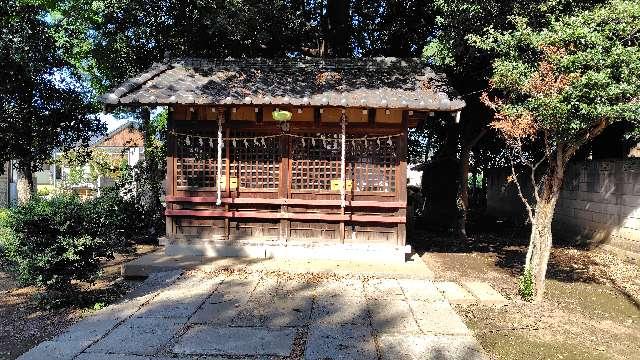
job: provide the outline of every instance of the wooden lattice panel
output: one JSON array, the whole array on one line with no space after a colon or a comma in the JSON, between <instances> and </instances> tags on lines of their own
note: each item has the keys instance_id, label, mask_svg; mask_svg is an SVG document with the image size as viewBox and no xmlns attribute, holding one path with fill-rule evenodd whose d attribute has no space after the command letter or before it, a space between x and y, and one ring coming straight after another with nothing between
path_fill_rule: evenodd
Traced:
<instances>
[{"instance_id":1,"label":"wooden lattice panel","mask_svg":"<svg viewBox=\"0 0 640 360\"><path fill-rule=\"evenodd\" d=\"M398 138L392 136L390 145L387 138L364 141L357 139L347 139L345 151L346 155L346 179L353 179L354 191L387 192L396 192L396 178ZM341 142L338 135L326 134L326 141L297 138L292 138L291 155L292 162L291 175L291 184L292 190L305 190L322 191L331 190L331 180L340 179ZM315 133L304 136L319 137Z\"/></svg>"},{"instance_id":2,"label":"wooden lattice panel","mask_svg":"<svg viewBox=\"0 0 640 360\"><path fill-rule=\"evenodd\" d=\"M217 183L216 179L217 173L217 139L210 140L193 136L176 135L176 186L190 188L215 188ZM222 174L224 174L226 163L223 147L222 166Z\"/></svg>"},{"instance_id":3,"label":"wooden lattice panel","mask_svg":"<svg viewBox=\"0 0 640 360\"><path fill-rule=\"evenodd\" d=\"M337 135L327 135L326 140L314 140L295 137L291 138L291 157L292 161L291 170L291 186L292 190L312 190L319 191L331 189L331 180L340 179L340 166L341 150ZM305 136L320 136L315 134L306 134Z\"/></svg>"},{"instance_id":4,"label":"wooden lattice panel","mask_svg":"<svg viewBox=\"0 0 640 360\"><path fill-rule=\"evenodd\" d=\"M390 144L388 138L374 139L366 141L348 141L346 149L348 165L347 170L348 178L353 179L353 184L355 191L386 192L396 192L396 171L398 163L397 152L398 154L398 137L390 137Z\"/></svg>"},{"instance_id":5,"label":"wooden lattice panel","mask_svg":"<svg viewBox=\"0 0 640 360\"><path fill-rule=\"evenodd\" d=\"M281 154L280 147L280 137L269 137L253 140L254 139L242 140L236 140L236 144L231 146L230 155L231 159L230 176L238 179L238 185L240 189L257 189L274 190L278 189L279 183ZM240 138L260 136L252 132L234 132L231 137Z\"/></svg>"}]
</instances>

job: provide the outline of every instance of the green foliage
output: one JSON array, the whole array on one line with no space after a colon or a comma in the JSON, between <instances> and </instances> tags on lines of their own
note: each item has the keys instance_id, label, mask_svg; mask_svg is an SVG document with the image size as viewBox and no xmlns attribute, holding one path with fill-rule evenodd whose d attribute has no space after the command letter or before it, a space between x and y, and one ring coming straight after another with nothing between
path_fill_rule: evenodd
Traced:
<instances>
[{"instance_id":1,"label":"green foliage","mask_svg":"<svg viewBox=\"0 0 640 360\"><path fill-rule=\"evenodd\" d=\"M84 205L83 219L84 223L84 232L96 238L102 239L109 244L115 249L122 252L127 250L131 242L137 243L147 241L148 233L148 229L152 224L153 219L146 215L144 209L136 199L132 197L123 196L119 193L123 190L117 187L108 187L101 190L100 196L94 198L86 201Z\"/></svg>"},{"instance_id":2,"label":"green foliage","mask_svg":"<svg viewBox=\"0 0 640 360\"><path fill-rule=\"evenodd\" d=\"M20 281L24 284L43 286L51 290L63 290L69 286L72 279L92 281L99 275L99 266L102 259L112 257L112 248L104 239L92 237L83 230L83 214L84 208L78 197L70 195L60 195L48 200L35 197L25 205L13 208L9 217L8 224L11 234L5 245L5 254L14 266Z\"/></svg>"},{"instance_id":3,"label":"green foliage","mask_svg":"<svg viewBox=\"0 0 640 360\"><path fill-rule=\"evenodd\" d=\"M93 182L97 181L99 177L107 177L117 181L122 177L123 167L123 163L126 164L127 160L124 154L113 154L99 148L90 148L78 147L65 152L55 160L55 164L69 168L69 173L66 179L67 185L76 185L87 182ZM165 145L156 145L160 147Z\"/></svg>"},{"instance_id":4,"label":"green foliage","mask_svg":"<svg viewBox=\"0 0 640 360\"><path fill-rule=\"evenodd\" d=\"M162 61L167 55L173 58L193 56L215 58L265 57L269 58L289 56L312 55L318 56L323 40L334 56L418 56L431 32L432 12L430 3L416 0L401 1L393 0L332 0L328 1L310 0L238 0L230 1L208 0L169 0L160 2L148 0L66 0L60 1L38 0L51 14L52 29L57 43L68 61L89 78L96 93L104 93L111 87L149 67L154 62Z\"/></svg>"},{"instance_id":5,"label":"green foliage","mask_svg":"<svg viewBox=\"0 0 640 360\"><path fill-rule=\"evenodd\" d=\"M0 216L0 247L16 272L21 283L43 286L50 290L60 291L68 288L72 280L93 281L99 276L100 264L103 260L112 258L115 252L127 252L132 241L141 241L146 239L151 220L133 198L119 195L120 189L114 187L103 190L100 196L83 202L74 194L57 194L48 199L36 197L23 205L12 208Z\"/></svg>"},{"instance_id":6,"label":"green foliage","mask_svg":"<svg viewBox=\"0 0 640 360\"><path fill-rule=\"evenodd\" d=\"M78 165L74 165L69 168L69 173L66 180L67 180L68 184L73 185L78 185L84 182L85 178L84 172L84 168Z\"/></svg>"},{"instance_id":7,"label":"green foliage","mask_svg":"<svg viewBox=\"0 0 640 360\"><path fill-rule=\"evenodd\" d=\"M496 109L508 122L528 117L537 132L544 133L552 144L575 147L582 145L587 139L590 130L600 124L608 125L618 121L627 121L638 124L640 117L640 51L638 30L640 26L640 5L637 1L613 0L594 8L562 16L548 13L544 27L534 27L526 17L513 18L514 29L507 31L490 30L486 36L472 37L476 46L494 52L497 57L493 64L492 84L497 94L505 94Z\"/></svg>"},{"instance_id":8,"label":"green foliage","mask_svg":"<svg viewBox=\"0 0 640 360\"><path fill-rule=\"evenodd\" d=\"M44 163L48 161L54 149L63 149L75 146L78 143L87 143L93 135L103 131L103 126L97 117L90 114L96 111L82 85L82 80L71 64L67 62L57 46L43 8L30 2L9 0L0 2L0 91L0 163L4 163L7 159L16 159L19 168L26 174L39 170Z\"/></svg>"},{"instance_id":9,"label":"green foliage","mask_svg":"<svg viewBox=\"0 0 640 360\"><path fill-rule=\"evenodd\" d=\"M526 268L523 274L518 278L518 282L519 294L523 300L528 302L532 301L534 294L534 290L533 277L532 272L530 268Z\"/></svg>"}]
</instances>

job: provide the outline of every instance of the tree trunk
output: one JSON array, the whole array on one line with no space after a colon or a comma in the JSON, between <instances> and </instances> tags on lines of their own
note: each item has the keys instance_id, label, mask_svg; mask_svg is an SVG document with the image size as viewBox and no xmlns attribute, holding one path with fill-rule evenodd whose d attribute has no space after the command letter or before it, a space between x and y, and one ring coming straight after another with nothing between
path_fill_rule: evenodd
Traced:
<instances>
[{"instance_id":1,"label":"tree trunk","mask_svg":"<svg viewBox=\"0 0 640 360\"><path fill-rule=\"evenodd\" d=\"M326 13L323 19L323 31L326 41L323 45L323 56L338 57L348 57L352 55L351 47L349 41L351 27L350 8L350 2L346 0L327 0L326 9Z\"/></svg>"},{"instance_id":2,"label":"tree trunk","mask_svg":"<svg viewBox=\"0 0 640 360\"><path fill-rule=\"evenodd\" d=\"M552 225L556 204L560 193L567 161L568 161L560 148L556 155L555 161L551 161L545 175L542 180L542 192L535 206L529 246L525 263L525 269L530 269L533 279L534 293L534 300L539 301L543 299L546 274L552 246Z\"/></svg>"},{"instance_id":3,"label":"tree trunk","mask_svg":"<svg viewBox=\"0 0 640 360\"><path fill-rule=\"evenodd\" d=\"M33 174L30 168L25 169L21 168L18 169L17 192L17 196L18 204L22 205L28 202L31 198L34 193L35 195L36 189L35 184L33 180Z\"/></svg>"},{"instance_id":4,"label":"tree trunk","mask_svg":"<svg viewBox=\"0 0 640 360\"><path fill-rule=\"evenodd\" d=\"M457 212L457 234L460 239L467 239L466 226L467 214L469 201L468 198L468 175L469 171L470 149L466 144L463 144L460 155L460 159L458 167L459 172L458 177L458 189L456 198Z\"/></svg>"},{"instance_id":5,"label":"tree trunk","mask_svg":"<svg viewBox=\"0 0 640 360\"><path fill-rule=\"evenodd\" d=\"M150 110L147 108L142 109L143 144L145 151L145 157L143 165L144 174L141 174L143 179L142 200L144 207L149 210L156 209L160 199L160 183L163 179L159 179L158 172L158 160L151 149L152 141L153 143L154 132L151 125Z\"/></svg>"},{"instance_id":6,"label":"tree trunk","mask_svg":"<svg viewBox=\"0 0 640 360\"><path fill-rule=\"evenodd\" d=\"M469 182L470 156L472 148L479 142L486 133L486 129L482 129L476 136L474 139L469 140L469 136L470 128L468 122L464 121L460 125L460 139L461 147L458 168L458 185L456 197L457 213L457 234L460 239L467 239L466 224L469 205Z\"/></svg>"}]
</instances>

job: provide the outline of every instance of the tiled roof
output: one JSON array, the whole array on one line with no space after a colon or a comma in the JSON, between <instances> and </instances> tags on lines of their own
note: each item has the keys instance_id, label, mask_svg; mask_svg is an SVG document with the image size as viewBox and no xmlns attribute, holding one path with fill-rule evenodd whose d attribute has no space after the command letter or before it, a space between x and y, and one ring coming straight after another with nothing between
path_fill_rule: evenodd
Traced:
<instances>
[{"instance_id":1,"label":"tiled roof","mask_svg":"<svg viewBox=\"0 0 640 360\"><path fill-rule=\"evenodd\" d=\"M209 60L197 59L186 59L167 64L155 64L147 71L135 78L129 80L101 98L106 105L166 105L175 104L230 105L245 105L250 104L265 105L326 106L423 110L428 111L458 111L466 105L446 82L446 76L434 73L422 60L389 58L347 59L330 59L305 58L276 60L260 59Z\"/></svg>"}]
</instances>

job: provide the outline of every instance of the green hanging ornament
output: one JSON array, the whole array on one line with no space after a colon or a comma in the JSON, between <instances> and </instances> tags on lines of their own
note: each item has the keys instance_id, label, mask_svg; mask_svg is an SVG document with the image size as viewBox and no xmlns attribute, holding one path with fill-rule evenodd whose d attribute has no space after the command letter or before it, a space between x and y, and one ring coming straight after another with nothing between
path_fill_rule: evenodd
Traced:
<instances>
[{"instance_id":1,"label":"green hanging ornament","mask_svg":"<svg viewBox=\"0 0 640 360\"><path fill-rule=\"evenodd\" d=\"M291 120L292 116L292 113L288 111L283 111L277 110L279 111L273 111L272 114L273 119L277 121L285 122Z\"/></svg>"}]
</instances>

